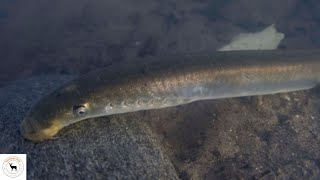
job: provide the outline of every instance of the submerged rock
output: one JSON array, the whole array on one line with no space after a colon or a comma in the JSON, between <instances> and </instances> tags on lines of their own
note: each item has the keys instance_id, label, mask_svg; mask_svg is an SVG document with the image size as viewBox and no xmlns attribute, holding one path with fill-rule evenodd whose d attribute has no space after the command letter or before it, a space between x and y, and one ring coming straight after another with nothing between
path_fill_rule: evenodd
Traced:
<instances>
[{"instance_id":1,"label":"submerged rock","mask_svg":"<svg viewBox=\"0 0 320 180\"><path fill-rule=\"evenodd\" d=\"M196 102L181 106L116 115L86 120L70 125L59 132L57 139L36 143L25 140L20 136L19 127L21 121L32 104L43 95L72 78L67 76L42 76L12 83L7 87L0 89L0 153L26 153L28 162L28 179L179 179L317 179L320 175L320 148L319 139L320 123L319 119L320 97L320 86L311 90L262 96L210 100Z\"/></svg>"},{"instance_id":2,"label":"submerged rock","mask_svg":"<svg viewBox=\"0 0 320 180\"><path fill-rule=\"evenodd\" d=\"M42 76L12 83L7 87L0 89L0 145L0 153L27 153L27 172L28 179L178 179L174 167L163 152L158 142L153 136L149 128L141 121L134 121L135 114L118 116L111 116L88 120L72 125L66 128L59 134L62 137L55 139L37 143L25 140L20 134L19 130L19 126L23 118L31 106L37 99L64 83L72 78L68 76Z\"/></svg>"}]
</instances>

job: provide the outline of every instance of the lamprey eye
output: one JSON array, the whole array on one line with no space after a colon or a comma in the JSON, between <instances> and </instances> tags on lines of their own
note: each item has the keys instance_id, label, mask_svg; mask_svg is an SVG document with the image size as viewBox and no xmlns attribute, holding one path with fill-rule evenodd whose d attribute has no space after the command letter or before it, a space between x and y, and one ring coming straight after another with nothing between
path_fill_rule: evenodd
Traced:
<instances>
[{"instance_id":1,"label":"lamprey eye","mask_svg":"<svg viewBox=\"0 0 320 180\"><path fill-rule=\"evenodd\" d=\"M76 105L78 106L74 106L73 109L73 113L78 116L83 116L87 114L87 108L83 105Z\"/></svg>"}]
</instances>

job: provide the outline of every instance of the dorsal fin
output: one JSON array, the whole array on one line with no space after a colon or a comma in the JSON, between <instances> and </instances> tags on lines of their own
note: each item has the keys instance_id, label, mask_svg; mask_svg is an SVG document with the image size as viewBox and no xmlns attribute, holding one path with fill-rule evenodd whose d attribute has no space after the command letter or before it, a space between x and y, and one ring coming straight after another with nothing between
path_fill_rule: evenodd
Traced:
<instances>
[{"instance_id":1,"label":"dorsal fin","mask_svg":"<svg viewBox=\"0 0 320 180\"><path fill-rule=\"evenodd\" d=\"M217 50L219 51L223 51L242 50L270 50L277 49L278 46L281 41L284 37L285 35L282 33L277 31L274 23L263 30L259 32L251 33L241 33L233 38L231 42L227 45L226 45L221 48Z\"/></svg>"}]
</instances>

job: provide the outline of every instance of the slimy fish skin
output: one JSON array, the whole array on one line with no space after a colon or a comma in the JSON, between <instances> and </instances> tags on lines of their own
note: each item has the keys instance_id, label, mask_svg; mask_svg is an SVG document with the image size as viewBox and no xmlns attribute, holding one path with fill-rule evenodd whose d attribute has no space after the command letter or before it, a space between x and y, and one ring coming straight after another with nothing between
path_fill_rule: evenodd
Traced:
<instances>
[{"instance_id":1,"label":"slimy fish skin","mask_svg":"<svg viewBox=\"0 0 320 180\"><path fill-rule=\"evenodd\" d=\"M141 59L127 63L122 63L89 73L81 76L40 99L32 108L21 124L21 133L27 139L34 141L39 141L52 138L64 127L76 122L89 118L151 109L155 109L175 106L201 100L270 94L308 89L318 84L320 77L320 50L282 51L278 50L254 51L240 51L216 52L205 54L194 54L172 55Z\"/></svg>"}]
</instances>

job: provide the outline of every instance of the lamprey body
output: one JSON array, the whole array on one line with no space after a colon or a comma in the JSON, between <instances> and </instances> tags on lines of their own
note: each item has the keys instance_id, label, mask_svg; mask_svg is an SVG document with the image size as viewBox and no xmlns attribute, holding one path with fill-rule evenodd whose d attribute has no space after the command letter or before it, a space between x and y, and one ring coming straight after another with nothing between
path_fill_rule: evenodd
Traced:
<instances>
[{"instance_id":1,"label":"lamprey body","mask_svg":"<svg viewBox=\"0 0 320 180\"><path fill-rule=\"evenodd\" d=\"M270 94L300 90L311 88L318 84L320 77L320 50L283 51L275 50L268 51L242 51L214 52L210 54L195 54L171 55L141 59L115 65L81 76L44 97L34 105L22 123L21 132L25 138L36 141L52 138L62 128L76 122L89 118L151 109L155 109L180 105L200 100L235 97Z\"/></svg>"}]
</instances>

